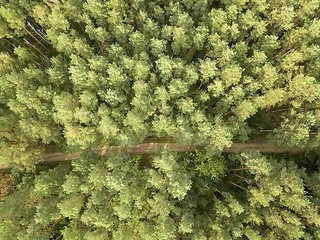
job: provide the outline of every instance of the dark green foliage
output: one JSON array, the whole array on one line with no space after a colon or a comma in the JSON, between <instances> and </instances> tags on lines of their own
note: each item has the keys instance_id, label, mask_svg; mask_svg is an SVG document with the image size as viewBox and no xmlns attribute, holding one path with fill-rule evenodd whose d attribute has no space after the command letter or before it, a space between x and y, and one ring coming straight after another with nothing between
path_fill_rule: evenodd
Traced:
<instances>
[{"instance_id":1,"label":"dark green foliage","mask_svg":"<svg viewBox=\"0 0 320 240\"><path fill-rule=\"evenodd\" d=\"M210 155L208 151L197 151L196 153L192 153L186 154L186 159L184 159L185 162L190 164L191 168L196 170L198 176L208 177L213 181L214 181L218 182L221 178L222 177L226 175L227 167L224 156Z\"/></svg>"}]
</instances>

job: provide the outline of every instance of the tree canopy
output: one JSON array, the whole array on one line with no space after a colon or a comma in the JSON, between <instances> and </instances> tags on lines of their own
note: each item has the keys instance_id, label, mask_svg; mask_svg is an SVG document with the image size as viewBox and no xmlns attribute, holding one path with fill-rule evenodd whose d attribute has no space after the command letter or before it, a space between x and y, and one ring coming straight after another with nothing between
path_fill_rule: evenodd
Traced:
<instances>
[{"instance_id":1,"label":"tree canopy","mask_svg":"<svg viewBox=\"0 0 320 240\"><path fill-rule=\"evenodd\" d=\"M16 177L19 181L15 191L0 202L1 220L0 235L1 239L59 239L68 239L222 239L320 239L319 193L320 179L318 172L308 172L305 168L300 168L291 159L287 160L265 156L255 153L244 153L226 156L211 156L203 152L179 155L168 152L162 152L154 156L149 166L141 165L144 156L112 155L101 158L90 154L72 162L72 166L62 164L52 169L39 171L35 174L24 174Z\"/></svg>"},{"instance_id":2,"label":"tree canopy","mask_svg":"<svg viewBox=\"0 0 320 240\"><path fill-rule=\"evenodd\" d=\"M55 0L33 1L0 0L0 163L13 165L15 179L12 190L0 203L0 237L6 239L320 239L319 194L319 161L316 154L320 141L320 0L154 0ZM175 143L189 146L206 145L206 149L190 153L177 153L162 151L152 154L133 154L115 153L99 156L93 152L97 149L110 146L128 147L147 142ZM234 143L243 143L256 138L266 138L276 146L305 148L311 151L304 156L266 155L248 151L236 154L226 154L222 151ZM80 150L86 153L71 163L46 168L34 166L49 152L71 152Z\"/></svg>"}]
</instances>

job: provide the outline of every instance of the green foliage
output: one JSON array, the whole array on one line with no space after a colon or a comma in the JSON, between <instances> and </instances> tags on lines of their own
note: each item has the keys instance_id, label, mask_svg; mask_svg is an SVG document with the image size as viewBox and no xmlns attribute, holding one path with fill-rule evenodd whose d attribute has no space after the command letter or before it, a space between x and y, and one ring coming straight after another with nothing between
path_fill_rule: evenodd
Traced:
<instances>
[{"instance_id":1,"label":"green foliage","mask_svg":"<svg viewBox=\"0 0 320 240\"><path fill-rule=\"evenodd\" d=\"M225 160L223 156L217 156L209 154L209 152L205 151L198 151L198 152L190 154L189 160L186 161L190 161L195 166L193 166L199 175L202 176L208 177L213 181L218 182L226 174L227 168Z\"/></svg>"},{"instance_id":2,"label":"green foliage","mask_svg":"<svg viewBox=\"0 0 320 240\"><path fill-rule=\"evenodd\" d=\"M111 1L106 3L96 0L78 2L71 0L62 2L50 1L42 3L10 2L4 1L0 10L1 25L0 52L1 65L0 80L1 93L0 97L1 109L14 118L9 128L17 128L14 133L6 130L3 149L10 152L12 137L27 144L26 148L39 150L55 144L66 149L87 149L107 144L115 144L125 146L140 143L151 137L167 137L184 144L208 144L219 152L230 145L234 139L249 139L251 134L262 121L254 117L262 111L271 112L276 109L281 109L279 120L273 124L273 137L279 144L292 146L303 145L317 146L318 141L307 134L317 128L317 122L301 123L300 119L309 118L309 109L317 109L319 97L319 36L318 1L290 1L283 3L260 1L167 1L163 3L148 1ZM32 161L25 158L14 162L26 164ZM291 110L295 111L300 117L292 116Z\"/></svg>"},{"instance_id":3,"label":"green foliage","mask_svg":"<svg viewBox=\"0 0 320 240\"><path fill-rule=\"evenodd\" d=\"M8 1L0 0L0 163L36 169L35 165L50 149L82 151L87 154L72 163L72 168L62 165L25 176L14 192L6 197L0 204L0 239L98 239L172 239L320 239L319 206L319 174L309 166L307 170L300 168L292 161L245 152L234 156L222 155L222 151L234 143L247 141L252 137L267 132L270 140L280 146L317 148L320 142L319 79L320 75L319 0L285 0L277 1L255 0L179 0L175 1L123 0ZM206 145L206 151L182 155L165 152L140 157L151 162L144 165L139 157L118 155L96 156L91 151L100 147L114 145L126 147L146 142L150 139L190 145Z\"/></svg>"},{"instance_id":4,"label":"green foliage","mask_svg":"<svg viewBox=\"0 0 320 240\"><path fill-rule=\"evenodd\" d=\"M266 157L256 153L243 153L222 157L213 156L205 152L200 152L194 155L180 155L163 152L148 160L153 162L148 167L141 164L141 157L133 157L117 154L99 158L93 154L82 157L72 163L72 168L63 165L33 174L26 174L14 192L6 196L0 204L1 217L0 237L8 239L43 239L48 239L53 236L61 236L66 239L126 239L129 235L134 239L266 239L314 239L318 237L320 224L319 207L319 176L318 172L308 176L305 169L297 167L294 162L279 158ZM225 174L228 167L229 175Z\"/></svg>"}]
</instances>

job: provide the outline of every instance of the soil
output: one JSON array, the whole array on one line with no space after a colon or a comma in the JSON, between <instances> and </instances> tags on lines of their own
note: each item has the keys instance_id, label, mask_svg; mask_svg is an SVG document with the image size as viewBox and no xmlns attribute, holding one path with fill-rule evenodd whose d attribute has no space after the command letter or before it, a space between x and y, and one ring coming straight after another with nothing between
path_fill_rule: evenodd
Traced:
<instances>
[{"instance_id":1,"label":"soil","mask_svg":"<svg viewBox=\"0 0 320 240\"><path fill-rule=\"evenodd\" d=\"M150 142L136 145L130 147L110 146L95 150L101 156L105 155L109 152L126 153L134 154L139 153L154 153L164 149L171 151L179 152L183 152L194 151L198 149L203 149L208 145L190 145L188 146L170 142L165 143L161 142L154 143ZM307 150L303 148L282 148L278 146L272 145L264 138L259 138L247 143L235 143L228 147L223 150L224 153L233 153L240 152L246 150L259 151L259 152L268 154L275 153L302 153ZM77 152L67 153L55 152L57 153L48 153L45 157L41 164L47 164L59 162L70 161L77 158L81 156L81 152ZM9 171L10 167L0 164L0 171Z\"/></svg>"},{"instance_id":2,"label":"soil","mask_svg":"<svg viewBox=\"0 0 320 240\"><path fill-rule=\"evenodd\" d=\"M0 200L4 199L2 198L5 197L10 191L10 189L12 181L12 175L9 173L3 173L1 174L0 175Z\"/></svg>"}]
</instances>

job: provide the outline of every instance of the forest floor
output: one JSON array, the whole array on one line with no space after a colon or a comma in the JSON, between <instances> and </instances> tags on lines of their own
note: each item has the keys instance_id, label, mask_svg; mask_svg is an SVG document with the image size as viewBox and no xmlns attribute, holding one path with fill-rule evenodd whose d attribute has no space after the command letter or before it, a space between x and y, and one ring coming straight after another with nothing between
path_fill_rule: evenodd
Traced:
<instances>
[{"instance_id":1,"label":"forest floor","mask_svg":"<svg viewBox=\"0 0 320 240\"><path fill-rule=\"evenodd\" d=\"M126 153L133 154L144 153L149 154L158 152L164 149L165 150L179 152L187 152L200 150L210 146L208 145L184 145L176 143L168 142L149 142L127 147L119 146L110 146L97 149L94 150L98 155L103 156L110 152L121 153ZM305 148L286 148L278 146L271 144L264 138L258 138L246 143L233 143L230 147L226 148L221 152L226 153L235 153L247 150L252 151L258 151L261 153L270 154L274 154L291 153L298 154L306 152L308 150ZM49 151L44 157L40 164L48 165L60 162L70 161L79 158L83 152L78 151L76 152L55 152ZM0 163L0 172L6 172L10 171L10 167Z\"/></svg>"},{"instance_id":2,"label":"forest floor","mask_svg":"<svg viewBox=\"0 0 320 240\"><path fill-rule=\"evenodd\" d=\"M169 151L182 152L188 152L203 149L209 145L190 145L188 146L180 144L169 142L157 142L155 143L149 142L147 143L140 144L129 147L111 146L102 148L94 150L96 153L102 156L106 155L108 152L125 153L135 154L142 153L151 154L165 149ZM259 138L247 143L234 143L229 147L223 150L224 153L233 153L240 152L245 150L258 151L262 153L271 154L293 153L297 154L302 153L307 150L303 148L282 148L272 144L268 143L265 138ZM39 164L48 165L55 164L60 162L64 162L79 158L81 156L81 152L54 152L48 151L52 153L46 154L43 160ZM8 172L10 171L10 167L0 163L0 171L3 171L0 174L0 200L4 196L10 191L10 187L12 180L12 175Z\"/></svg>"},{"instance_id":3,"label":"forest floor","mask_svg":"<svg viewBox=\"0 0 320 240\"><path fill-rule=\"evenodd\" d=\"M12 175L9 173L4 173L0 174L0 200L10 192L10 188L12 181Z\"/></svg>"}]
</instances>

